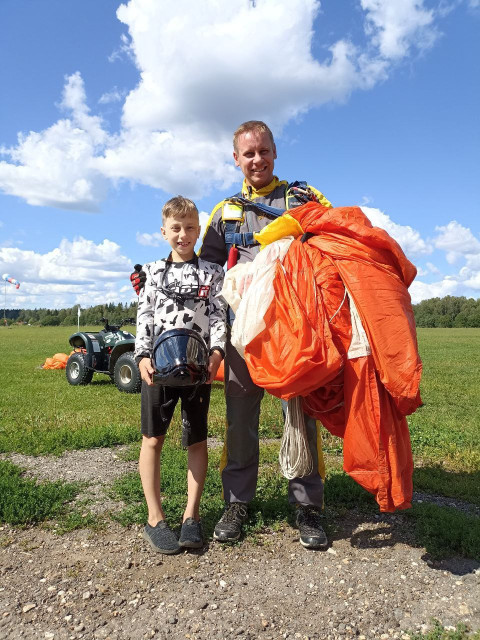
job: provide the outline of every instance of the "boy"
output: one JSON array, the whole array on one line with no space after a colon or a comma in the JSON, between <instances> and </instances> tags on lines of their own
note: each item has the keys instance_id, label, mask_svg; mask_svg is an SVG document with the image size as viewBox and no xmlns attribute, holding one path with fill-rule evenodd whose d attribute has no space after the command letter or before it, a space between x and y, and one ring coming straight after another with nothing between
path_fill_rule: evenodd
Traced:
<instances>
[{"instance_id":1,"label":"boy","mask_svg":"<svg viewBox=\"0 0 480 640\"><path fill-rule=\"evenodd\" d=\"M135 353L142 379L141 406L141 421L142 443L139 462L139 470L148 509L148 522L142 535L156 551L166 554L176 554L182 547L198 548L204 545L200 520L199 506L206 476L208 460L207 445L207 418L211 386L224 355L226 334L225 303L219 296L223 281L223 269L217 265L198 258L193 250L200 233L198 210L191 200L178 196L165 203L162 212L162 235L171 247L170 257L144 265L146 284L139 297ZM172 329L190 329L201 335L209 349L208 380L192 393L192 387L163 387L154 384L152 359L154 343L160 334ZM181 398L183 431L182 444L188 449L188 496L179 541L166 522L161 502L160 487L160 459L164 438L179 398Z\"/></svg>"}]
</instances>

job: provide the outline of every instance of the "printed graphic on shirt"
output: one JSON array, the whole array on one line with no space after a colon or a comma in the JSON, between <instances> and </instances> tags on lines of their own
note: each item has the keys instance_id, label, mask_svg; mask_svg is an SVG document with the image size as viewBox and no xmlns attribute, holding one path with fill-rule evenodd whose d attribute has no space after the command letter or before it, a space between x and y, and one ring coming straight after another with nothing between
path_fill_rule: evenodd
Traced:
<instances>
[{"instance_id":1,"label":"printed graphic on shirt","mask_svg":"<svg viewBox=\"0 0 480 640\"><path fill-rule=\"evenodd\" d=\"M146 264L143 268L147 275L145 286L139 297L137 319L137 330L135 346L135 356L151 354L155 338L166 330L181 328L192 329L201 335L209 347L217 346L224 350L226 337L225 318L225 301L219 296L223 283L224 273L221 267L201 259L196 259L190 262L173 263L162 260Z\"/></svg>"}]
</instances>

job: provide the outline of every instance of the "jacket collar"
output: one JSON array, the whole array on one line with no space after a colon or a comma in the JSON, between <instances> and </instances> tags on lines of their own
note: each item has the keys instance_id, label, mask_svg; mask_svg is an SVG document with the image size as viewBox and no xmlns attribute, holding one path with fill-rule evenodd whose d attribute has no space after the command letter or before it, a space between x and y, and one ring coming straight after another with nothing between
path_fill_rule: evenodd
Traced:
<instances>
[{"instance_id":1,"label":"jacket collar","mask_svg":"<svg viewBox=\"0 0 480 640\"><path fill-rule=\"evenodd\" d=\"M268 195L270 193L280 184L280 182L277 176L274 176L272 181L267 185L258 190L253 187L247 185L245 178L242 186L242 196L251 199Z\"/></svg>"}]
</instances>

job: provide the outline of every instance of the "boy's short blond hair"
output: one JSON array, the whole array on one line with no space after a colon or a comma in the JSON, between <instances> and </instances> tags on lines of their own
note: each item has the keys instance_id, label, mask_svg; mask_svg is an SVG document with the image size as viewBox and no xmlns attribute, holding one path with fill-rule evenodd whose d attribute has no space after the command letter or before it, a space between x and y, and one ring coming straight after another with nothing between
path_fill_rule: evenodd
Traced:
<instances>
[{"instance_id":1,"label":"boy's short blond hair","mask_svg":"<svg viewBox=\"0 0 480 640\"><path fill-rule=\"evenodd\" d=\"M243 123L237 129L234 133L233 138L233 146L235 151L238 152L238 145L237 145L239 136L244 134L253 132L260 133L267 133L269 136L273 146L275 145L274 140L272 132L268 126L262 121L251 120Z\"/></svg>"},{"instance_id":2,"label":"boy's short blond hair","mask_svg":"<svg viewBox=\"0 0 480 640\"><path fill-rule=\"evenodd\" d=\"M198 209L193 201L180 195L179 195L173 198L172 198L165 203L162 209L162 219L165 220L172 217L183 219L187 217L194 216L198 219L199 215Z\"/></svg>"}]
</instances>

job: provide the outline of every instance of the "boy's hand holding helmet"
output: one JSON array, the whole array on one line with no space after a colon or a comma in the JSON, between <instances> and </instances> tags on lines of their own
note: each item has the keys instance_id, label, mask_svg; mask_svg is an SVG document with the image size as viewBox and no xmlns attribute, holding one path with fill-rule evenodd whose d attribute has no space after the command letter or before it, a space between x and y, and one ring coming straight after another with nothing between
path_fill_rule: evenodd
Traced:
<instances>
[{"instance_id":1,"label":"boy's hand holding helmet","mask_svg":"<svg viewBox=\"0 0 480 640\"><path fill-rule=\"evenodd\" d=\"M138 366L141 376L142 380L144 380L148 386L152 386L154 384L153 379L153 374L156 372L149 357L144 357L139 361Z\"/></svg>"},{"instance_id":2,"label":"boy's hand holding helmet","mask_svg":"<svg viewBox=\"0 0 480 640\"><path fill-rule=\"evenodd\" d=\"M208 370L208 375L207 384L213 383L219 367L223 359L223 355L220 351L216 349L212 349L209 357Z\"/></svg>"}]
</instances>

